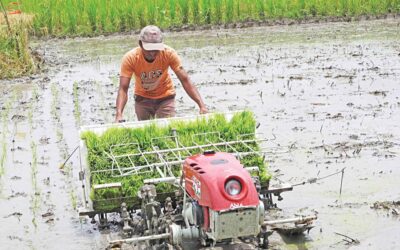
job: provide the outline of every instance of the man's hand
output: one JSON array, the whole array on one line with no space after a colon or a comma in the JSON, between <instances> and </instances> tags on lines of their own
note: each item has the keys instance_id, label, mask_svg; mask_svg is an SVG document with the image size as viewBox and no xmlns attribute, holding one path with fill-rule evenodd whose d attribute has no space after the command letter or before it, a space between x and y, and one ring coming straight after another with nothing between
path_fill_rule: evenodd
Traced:
<instances>
[{"instance_id":1,"label":"man's hand","mask_svg":"<svg viewBox=\"0 0 400 250\"><path fill-rule=\"evenodd\" d=\"M115 121L113 122L117 123L124 122L122 115L116 115Z\"/></svg>"}]
</instances>

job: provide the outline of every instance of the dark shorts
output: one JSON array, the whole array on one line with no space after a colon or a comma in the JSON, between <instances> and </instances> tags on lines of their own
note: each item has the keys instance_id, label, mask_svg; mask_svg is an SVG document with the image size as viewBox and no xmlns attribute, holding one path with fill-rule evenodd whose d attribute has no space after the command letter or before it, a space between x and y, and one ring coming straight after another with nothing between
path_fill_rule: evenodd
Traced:
<instances>
[{"instance_id":1,"label":"dark shorts","mask_svg":"<svg viewBox=\"0 0 400 250\"><path fill-rule=\"evenodd\" d=\"M135 102L135 110L138 120L146 120L156 118L166 118L175 116L176 113L175 108L175 95L168 96L160 99L151 99L136 95L134 96Z\"/></svg>"}]
</instances>

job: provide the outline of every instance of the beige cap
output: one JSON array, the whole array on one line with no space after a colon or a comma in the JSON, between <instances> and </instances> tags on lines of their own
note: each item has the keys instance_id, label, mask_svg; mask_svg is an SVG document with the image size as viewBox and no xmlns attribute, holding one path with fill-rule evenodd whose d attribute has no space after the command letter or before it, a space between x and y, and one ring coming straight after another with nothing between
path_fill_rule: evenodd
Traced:
<instances>
[{"instance_id":1,"label":"beige cap","mask_svg":"<svg viewBox=\"0 0 400 250\"><path fill-rule=\"evenodd\" d=\"M139 39L142 43L143 48L146 50L164 50L165 47L163 43L163 38L161 30L156 26L152 25L148 25L141 30L140 34Z\"/></svg>"}]
</instances>

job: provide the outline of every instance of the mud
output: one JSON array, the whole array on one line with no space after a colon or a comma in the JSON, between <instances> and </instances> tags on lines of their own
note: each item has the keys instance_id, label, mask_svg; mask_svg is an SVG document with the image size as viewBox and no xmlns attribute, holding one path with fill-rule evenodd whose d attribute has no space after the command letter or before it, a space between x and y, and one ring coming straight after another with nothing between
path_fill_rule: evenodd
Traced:
<instances>
[{"instance_id":1,"label":"mud","mask_svg":"<svg viewBox=\"0 0 400 250\"><path fill-rule=\"evenodd\" d=\"M345 169L341 194L340 190L341 176L335 175L312 184L297 185L292 192L285 193L278 205L290 217L300 210L317 212L318 220L310 233L299 237L289 238L274 232L270 238L272 249L398 249L400 230L399 217L381 208L374 209L375 202L399 201L400 154L400 19L387 19L370 21L291 25L167 33L166 42L178 51L188 72L199 89L210 110L219 112L246 109L254 111L260 124L258 131L268 140L264 146L276 182L300 183ZM78 181L79 159L76 154L64 165L65 160L78 144L78 128L82 125L108 123L113 121L120 60L123 54L137 44L136 36L118 35L108 37L37 41L32 46L37 47L47 66L44 72L32 77L0 82L1 129L0 138L0 208L0 243L2 249L104 249L108 238L117 236L117 229L101 230L88 219L78 217L77 209L81 204L81 189ZM196 114L197 108L174 77L177 87L177 112L179 116ZM125 120L135 120L133 102L129 101L125 113ZM348 237L360 241L355 245Z\"/></svg>"}]
</instances>

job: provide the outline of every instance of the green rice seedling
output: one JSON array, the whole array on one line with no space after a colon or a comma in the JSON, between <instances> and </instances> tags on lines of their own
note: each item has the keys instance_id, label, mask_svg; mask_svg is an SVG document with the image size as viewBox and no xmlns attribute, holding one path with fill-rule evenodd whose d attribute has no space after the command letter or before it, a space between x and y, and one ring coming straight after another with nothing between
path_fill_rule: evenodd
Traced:
<instances>
[{"instance_id":1,"label":"green rice seedling","mask_svg":"<svg viewBox=\"0 0 400 250\"><path fill-rule=\"evenodd\" d=\"M170 25L174 25L176 17L176 0L169 0L169 11Z\"/></svg>"},{"instance_id":2,"label":"green rice seedling","mask_svg":"<svg viewBox=\"0 0 400 250\"><path fill-rule=\"evenodd\" d=\"M135 10L135 16L137 17L139 26L142 27L146 26L147 22L146 19L146 15L145 10L142 4L143 3L139 3L138 2L137 7Z\"/></svg>"},{"instance_id":3,"label":"green rice seedling","mask_svg":"<svg viewBox=\"0 0 400 250\"><path fill-rule=\"evenodd\" d=\"M55 19L57 18L54 12L55 12L55 5L54 1L49 1L45 7L49 8L47 10L46 27L50 35L56 33L56 29L57 31L55 24L56 24Z\"/></svg>"},{"instance_id":4,"label":"green rice seedling","mask_svg":"<svg viewBox=\"0 0 400 250\"><path fill-rule=\"evenodd\" d=\"M116 7L118 14L119 12L118 18L119 16L119 31L125 31L129 30L129 26L130 20L128 20L128 13L126 13L130 10L126 8L125 4L121 2Z\"/></svg>"},{"instance_id":5,"label":"green rice seedling","mask_svg":"<svg viewBox=\"0 0 400 250\"><path fill-rule=\"evenodd\" d=\"M256 0L256 7L258 15L258 18L262 20L266 19L265 18L265 11L264 0Z\"/></svg>"},{"instance_id":6,"label":"green rice seedling","mask_svg":"<svg viewBox=\"0 0 400 250\"><path fill-rule=\"evenodd\" d=\"M147 7L147 23L152 24L156 24L157 22L157 7L154 2L153 4L148 4Z\"/></svg>"},{"instance_id":7,"label":"green rice seedling","mask_svg":"<svg viewBox=\"0 0 400 250\"><path fill-rule=\"evenodd\" d=\"M133 29L138 27L138 20L136 19L135 12L135 8L136 6L128 2L123 5L124 7L124 12L127 17L126 19L127 27L126 29L128 30Z\"/></svg>"},{"instance_id":8,"label":"green rice seedling","mask_svg":"<svg viewBox=\"0 0 400 250\"><path fill-rule=\"evenodd\" d=\"M203 23L207 24L211 24L211 5L210 0L203 0L202 5L202 13Z\"/></svg>"},{"instance_id":9,"label":"green rice seedling","mask_svg":"<svg viewBox=\"0 0 400 250\"><path fill-rule=\"evenodd\" d=\"M339 0L337 4L338 5L337 12L337 16L343 16L347 15L348 11L348 1L346 0Z\"/></svg>"},{"instance_id":10,"label":"green rice seedling","mask_svg":"<svg viewBox=\"0 0 400 250\"><path fill-rule=\"evenodd\" d=\"M98 9L99 23L99 29L102 33L106 33L107 31L107 27L108 9L108 1L106 0L99 0L99 5L101 6L103 6Z\"/></svg>"},{"instance_id":11,"label":"green rice seedling","mask_svg":"<svg viewBox=\"0 0 400 250\"><path fill-rule=\"evenodd\" d=\"M71 34L76 34L77 32L77 23L78 19L77 14L75 10L76 8L76 4L75 6L76 1L74 0L67 0L66 3L66 9L65 7L66 17L67 29L66 33Z\"/></svg>"},{"instance_id":12,"label":"green rice seedling","mask_svg":"<svg viewBox=\"0 0 400 250\"><path fill-rule=\"evenodd\" d=\"M2 136L1 147L0 164L0 178L4 173L5 165L7 153L7 145L5 136L6 136L5 130L3 130ZM3 127L4 129L4 124Z\"/></svg>"},{"instance_id":13,"label":"green rice seedling","mask_svg":"<svg viewBox=\"0 0 400 250\"><path fill-rule=\"evenodd\" d=\"M182 24L187 24L189 20L189 2L186 0L179 0L180 10L181 20Z\"/></svg>"},{"instance_id":14,"label":"green rice seedling","mask_svg":"<svg viewBox=\"0 0 400 250\"><path fill-rule=\"evenodd\" d=\"M33 12L29 12L36 15L34 19L34 27L37 35L44 35L53 34L53 30L54 26L53 24L52 7L51 2L47 1L43 1L39 2L39 1L35 2L37 5L36 9L35 7ZM33 8L33 6L27 6L28 9L29 7Z\"/></svg>"},{"instance_id":15,"label":"green rice seedling","mask_svg":"<svg viewBox=\"0 0 400 250\"><path fill-rule=\"evenodd\" d=\"M314 3L316 2L310 2L308 5L308 11L310 14L310 15L314 17L317 16L318 13L316 4ZM347 0L345 0L346 2L347 5ZM347 10L346 11L347 13Z\"/></svg>"},{"instance_id":16,"label":"green rice seedling","mask_svg":"<svg viewBox=\"0 0 400 250\"><path fill-rule=\"evenodd\" d=\"M145 1L141 0L134 1L124 0L32 0L23 2L21 6L23 12L30 13L35 16L33 24L34 33L38 35L87 35L123 31L131 29L138 29L150 23L166 28L173 26L181 26L188 23L201 24L223 23L270 18L304 18L308 16L356 16L362 14L370 14L395 13L400 11L399 0L328 0L324 1L318 0L254 0L192 0L188 1L178 0L170 0L166 1L156 0ZM7 3L13 0L2 0Z\"/></svg>"},{"instance_id":17,"label":"green rice seedling","mask_svg":"<svg viewBox=\"0 0 400 250\"><path fill-rule=\"evenodd\" d=\"M31 178L33 190L34 191L36 192L38 188L37 183L37 147L36 145L32 140L31 145L32 156L31 169Z\"/></svg>"},{"instance_id":18,"label":"green rice seedling","mask_svg":"<svg viewBox=\"0 0 400 250\"><path fill-rule=\"evenodd\" d=\"M51 111L50 111L53 117L54 118L58 120L59 116L58 118L59 115L57 111L58 103L58 90L55 83L52 83L51 86L52 100Z\"/></svg>"},{"instance_id":19,"label":"green rice seedling","mask_svg":"<svg viewBox=\"0 0 400 250\"><path fill-rule=\"evenodd\" d=\"M71 204L74 210L77 208L77 198L75 192L72 190L70 190L70 194Z\"/></svg>"},{"instance_id":20,"label":"green rice seedling","mask_svg":"<svg viewBox=\"0 0 400 250\"><path fill-rule=\"evenodd\" d=\"M40 206L40 202L41 198L37 180L37 171L38 173L37 166L37 148L36 143L32 141L31 144L32 157L31 168L31 172L32 190L33 192L31 196L31 205L32 209L33 219L37 218L36 217L37 212Z\"/></svg>"},{"instance_id":21,"label":"green rice seedling","mask_svg":"<svg viewBox=\"0 0 400 250\"><path fill-rule=\"evenodd\" d=\"M226 8L225 17L225 21L226 23L230 23L233 22L234 6L234 0L227 0L226 4L227 4Z\"/></svg>"},{"instance_id":22,"label":"green rice seedling","mask_svg":"<svg viewBox=\"0 0 400 250\"><path fill-rule=\"evenodd\" d=\"M35 104L38 99L37 87L36 89L36 86L33 90L32 94L31 101L29 104L28 117L28 121L31 131L33 130L33 112Z\"/></svg>"},{"instance_id":23,"label":"green rice seedling","mask_svg":"<svg viewBox=\"0 0 400 250\"><path fill-rule=\"evenodd\" d=\"M109 2L108 8L109 6L109 19L108 19L110 23L109 27L109 31L111 32L115 32L120 30L120 20L118 11L119 10L115 7L119 4L118 1L112 0ZM138 12L141 11L143 12L143 10L138 6L137 10Z\"/></svg>"},{"instance_id":24,"label":"green rice seedling","mask_svg":"<svg viewBox=\"0 0 400 250\"><path fill-rule=\"evenodd\" d=\"M79 103L79 91L78 82L75 81L73 85L73 95L74 109L74 113L76 121L79 126L80 123L81 115Z\"/></svg>"},{"instance_id":25,"label":"green rice seedling","mask_svg":"<svg viewBox=\"0 0 400 250\"><path fill-rule=\"evenodd\" d=\"M96 33L97 31L97 19L98 1L96 0L86 0L86 10L92 33Z\"/></svg>"},{"instance_id":26,"label":"green rice seedling","mask_svg":"<svg viewBox=\"0 0 400 250\"><path fill-rule=\"evenodd\" d=\"M357 11L358 11L357 6L357 2L351 1L349 1L349 12L350 16L354 16L358 14Z\"/></svg>"},{"instance_id":27,"label":"green rice seedling","mask_svg":"<svg viewBox=\"0 0 400 250\"><path fill-rule=\"evenodd\" d=\"M193 16L193 22L194 24L198 24L200 23L200 19L199 4L199 0L192 0L191 3L192 12Z\"/></svg>"},{"instance_id":28,"label":"green rice seedling","mask_svg":"<svg viewBox=\"0 0 400 250\"><path fill-rule=\"evenodd\" d=\"M215 23L220 24L222 20L222 0L215 0L213 1L214 5L214 10L215 8L214 16L215 14L214 21Z\"/></svg>"},{"instance_id":29,"label":"green rice seedling","mask_svg":"<svg viewBox=\"0 0 400 250\"><path fill-rule=\"evenodd\" d=\"M400 9L400 3L397 1L396 0L386 1L386 3L379 0L372 0L372 5L368 10L374 11L372 10L376 9L373 7L380 4L382 5L380 9L381 14L382 13L386 13L384 12L387 11L390 13L394 13Z\"/></svg>"},{"instance_id":30,"label":"green rice seedling","mask_svg":"<svg viewBox=\"0 0 400 250\"><path fill-rule=\"evenodd\" d=\"M275 6L274 1L268 1L267 6L267 13L268 13L267 15L272 18L274 18L276 15L275 16L276 10Z\"/></svg>"},{"instance_id":31,"label":"green rice seedling","mask_svg":"<svg viewBox=\"0 0 400 250\"><path fill-rule=\"evenodd\" d=\"M103 120L107 121L106 120L110 117L109 116L107 113L105 108L103 107L106 107L105 100L104 102L105 98L103 92L102 86L100 85L98 81L94 81L94 83L96 90L97 96L99 97L99 101L98 103L101 108L100 108L102 115ZM79 99L79 96L77 95L78 98L76 99ZM80 103L78 102L73 102L76 103Z\"/></svg>"},{"instance_id":32,"label":"green rice seedling","mask_svg":"<svg viewBox=\"0 0 400 250\"><path fill-rule=\"evenodd\" d=\"M306 0L299 0L298 3L297 10L298 8L298 16L307 16L308 13L307 12L305 9L306 6L305 1Z\"/></svg>"},{"instance_id":33,"label":"green rice seedling","mask_svg":"<svg viewBox=\"0 0 400 250\"><path fill-rule=\"evenodd\" d=\"M33 223L35 230L37 228L37 224L36 219L34 216L31 221L32 221L32 225ZM33 246L32 249L34 249Z\"/></svg>"},{"instance_id":34,"label":"green rice seedling","mask_svg":"<svg viewBox=\"0 0 400 250\"><path fill-rule=\"evenodd\" d=\"M167 12L167 1L160 1L157 6L158 18L158 23L160 27L168 27L169 25L167 19L168 21Z\"/></svg>"},{"instance_id":35,"label":"green rice seedling","mask_svg":"<svg viewBox=\"0 0 400 250\"><path fill-rule=\"evenodd\" d=\"M61 121L59 111L59 92L57 88L55 83L54 82L51 86L52 99L51 112L51 113L56 124L56 131L57 141L62 141L63 139L63 134L61 125ZM64 150L64 154L67 155L66 150L65 148Z\"/></svg>"},{"instance_id":36,"label":"green rice seedling","mask_svg":"<svg viewBox=\"0 0 400 250\"><path fill-rule=\"evenodd\" d=\"M254 15L253 8L254 10L256 6L254 5L258 2L251 0L244 0L243 2L244 4L245 20L254 19L256 19L256 16Z\"/></svg>"},{"instance_id":37,"label":"green rice seedling","mask_svg":"<svg viewBox=\"0 0 400 250\"><path fill-rule=\"evenodd\" d=\"M1 149L0 160L0 178L4 173L5 169L5 165L7 157L7 148L8 150L7 143L8 126L8 122L11 106L15 99L13 98L9 98L9 99L4 105L2 108L1 116L2 126Z\"/></svg>"}]
</instances>

